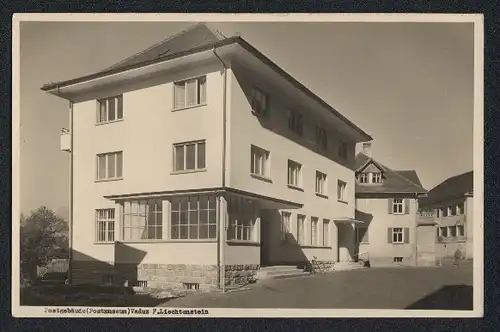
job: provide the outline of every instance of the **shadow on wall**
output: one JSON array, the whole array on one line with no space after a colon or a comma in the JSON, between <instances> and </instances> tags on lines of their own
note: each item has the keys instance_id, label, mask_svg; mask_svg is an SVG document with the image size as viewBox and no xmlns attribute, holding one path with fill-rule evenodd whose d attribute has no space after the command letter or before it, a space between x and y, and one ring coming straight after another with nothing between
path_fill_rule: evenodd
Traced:
<instances>
[{"instance_id":1,"label":"shadow on wall","mask_svg":"<svg viewBox=\"0 0 500 332\"><path fill-rule=\"evenodd\" d=\"M468 285L447 285L419 300L405 308L406 309L440 310L473 310L473 287Z\"/></svg>"},{"instance_id":2,"label":"shadow on wall","mask_svg":"<svg viewBox=\"0 0 500 332\"><path fill-rule=\"evenodd\" d=\"M315 126L311 126L311 119L303 119L303 135L292 133L288 126L288 121L276 121L276 115L270 114L277 111L284 114L281 116L286 120L288 108L300 110L303 107L294 104L286 105L282 102L275 100L287 100L287 97L280 95L279 91L274 91L271 87L263 86L264 91L269 95L269 106L272 111L268 113L272 118L258 118L260 124L264 128L288 139L302 146L315 151L327 158L353 170L355 169L354 158L347 163L338 158L336 146L331 140L332 134L336 136L340 134L336 133L328 132L328 136L330 140L327 144L326 152L317 148L315 141ZM255 77L252 78L249 70L239 65L234 65L232 68L235 78L244 93L248 103L249 109L252 104L252 96L253 82L258 82ZM321 126L322 120L318 118L316 123Z\"/></svg>"},{"instance_id":3,"label":"shadow on wall","mask_svg":"<svg viewBox=\"0 0 500 332\"><path fill-rule=\"evenodd\" d=\"M355 219L363 222L362 226L366 226L366 228L358 228L359 235L354 234L362 239L368 230L368 226L369 226L373 219L373 215L368 213L363 212L357 209L355 211ZM358 258L368 258L370 257L365 257L364 252L360 252L360 245L356 238L355 253L355 257ZM358 257L358 255L360 256L362 257Z\"/></svg>"},{"instance_id":4,"label":"shadow on wall","mask_svg":"<svg viewBox=\"0 0 500 332\"><path fill-rule=\"evenodd\" d=\"M78 284L80 283L85 284L87 283L105 285L112 284L123 286L138 286L139 277L138 273L140 265L146 255L146 252L129 246L120 242L114 242L114 249L113 262L102 261L73 249L73 260L72 265L73 279L73 283Z\"/></svg>"}]
</instances>

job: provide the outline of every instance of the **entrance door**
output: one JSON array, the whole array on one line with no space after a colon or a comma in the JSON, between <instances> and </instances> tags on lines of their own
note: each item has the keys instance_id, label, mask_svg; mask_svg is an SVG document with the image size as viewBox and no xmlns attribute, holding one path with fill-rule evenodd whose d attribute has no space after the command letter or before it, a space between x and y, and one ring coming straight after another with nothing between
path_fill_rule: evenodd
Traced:
<instances>
[{"instance_id":1,"label":"entrance door","mask_svg":"<svg viewBox=\"0 0 500 332\"><path fill-rule=\"evenodd\" d=\"M269 264L269 242L270 226L266 217L265 211L261 210L260 227L260 261L261 266L265 266Z\"/></svg>"},{"instance_id":2,"label":"entrance door","mask_svg":"<svg viewBox=\"0 0 500 332\"><path fill-rule=\"evenodd\" d=\"M337 223L338 247L338 262L351 262L353 253L355 240L354 235L355 235L353 227L349 224L345 224Z\"/></svg>"}]
</instances>

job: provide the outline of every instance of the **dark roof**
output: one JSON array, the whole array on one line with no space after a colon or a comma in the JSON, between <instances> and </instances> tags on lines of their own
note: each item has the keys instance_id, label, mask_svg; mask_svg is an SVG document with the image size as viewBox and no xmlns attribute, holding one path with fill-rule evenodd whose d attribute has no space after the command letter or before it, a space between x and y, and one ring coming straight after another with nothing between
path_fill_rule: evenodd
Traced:
<instances>
[{"instance_id":1,"label":"dark roof","mask_svg":"<svg viewBox=\"0 0 500 332\"><path fill-rule=\"evenodd\" d=\"M377 161L362 153L358 153L355 160L356 172L360 172L367 166L372 163L384 173L384 180L382 184L378 185L364 185L356 184L356 194L371 193L369 194L410 193L414 193L425 194L427 191L423 188L420 180L415 170L407 170L395 171Z\"/></svg>"},{"instance_id":2,"label":"dark roof","mask_svg":"<svg viewBox=\"0 0 500 332\"><path fill-rule=\"evenodd\" d=\"M176 34L171 36L152 46L147 49L133 55L103 71L104 72L112 69L115 70L122 68L126 68L129 66L151 61L158 59L166 55L171 55L186 51L199 46L215 43L225 38L218 32L209 28L207 25L201 23L192 26Z\"/></svg>"},{"instance_id":3,"label":"dark roof","mask_svg":"<svg viewBox=\"0 0 500 332\"><path fill-rule=\"evenodd\" d=\"M444 200L462 197L467 194L473 194L473 170L465 173L451 177L436 186L428 192L428 197L421 200L421 205L427 205L439 202Z\"/></svg>"},{"instance_id":4,"label":"dark roof","mask_svg":"<svg viewBox=\"0 0 500 332\"><path fill-rule=\"evenodd\" d=\"M42 86L40 90L48 91L99 78L166 61L228 45L237 44L245 49L298 89L327 109L364 137L368 141L372 140L371 136L361 129L318 96L290 75L259 51L239 36L219 39L219 35L202 23L201 23L161 42L140 53L128 58L108 69L92 74L68 80L54 83L49 83ZM174 48L164 54L163 53L170 47ZM176 37L183 40L179 41L175 41ZM191 41L198 40L198 45ZM192 48L186 48L188 44ZM213 33L213 38L209 33ZM213 41L215 37L217 40Z\"/></svg>"}]
</instances>

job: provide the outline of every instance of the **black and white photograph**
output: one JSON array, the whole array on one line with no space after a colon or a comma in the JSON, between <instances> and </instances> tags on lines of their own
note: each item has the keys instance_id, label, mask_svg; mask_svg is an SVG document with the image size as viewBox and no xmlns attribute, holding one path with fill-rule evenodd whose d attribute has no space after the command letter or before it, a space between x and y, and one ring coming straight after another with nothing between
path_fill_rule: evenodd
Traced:
<instances>
[{"instance_id":1,"label":"black and white photograph","mask_svg":"<svg viewBox=\"0 0 500 332\"><path fill-rule=\"evenodd\" d=\"M13 53L13 231L12 312L16 317L301 317L403 317L482 317L483 309L483 15L325 14L158 15L136 14L19 14L14 18Z\"/></svg>"}]
</instances>

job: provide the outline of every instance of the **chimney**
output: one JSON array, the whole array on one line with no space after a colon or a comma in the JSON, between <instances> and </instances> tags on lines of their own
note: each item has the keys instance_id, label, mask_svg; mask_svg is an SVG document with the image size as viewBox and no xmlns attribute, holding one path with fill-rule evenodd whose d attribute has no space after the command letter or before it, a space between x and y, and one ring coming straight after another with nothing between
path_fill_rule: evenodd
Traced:
<instances>
[{"instance_id":1,"label":"chimney","mask_svg":"<svg viewBox=\"0 0 500 332\"><path fill-rule=\"evenodd\" d=\"M372 143L370 142L366 142L362 143L362 153L366 155L371 158L372 156Z\"/></svg>"}]
</instances>

